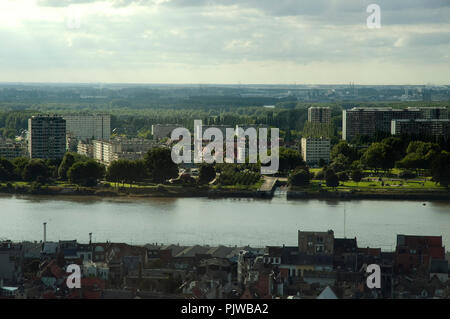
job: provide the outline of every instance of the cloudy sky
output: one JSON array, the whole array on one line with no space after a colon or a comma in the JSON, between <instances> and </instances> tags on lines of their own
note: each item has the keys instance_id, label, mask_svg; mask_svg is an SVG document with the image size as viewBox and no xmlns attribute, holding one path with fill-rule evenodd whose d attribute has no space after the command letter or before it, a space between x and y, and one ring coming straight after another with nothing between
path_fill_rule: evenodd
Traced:
<instances>
[{"instance_id":1,"label":"cloudy sky","mask_svg":"<svg viewBox=\"0 0 450 319\"><path fill-rule=\"evenodd\" d=\"M352 82L359 84L450 84L450 0L188 0L0 0L0 82L104 82L137 83L286 83L340 84ZM375 2L381 9L381 29L367 28L367 6Z\"/></svg>"}]
</instances>

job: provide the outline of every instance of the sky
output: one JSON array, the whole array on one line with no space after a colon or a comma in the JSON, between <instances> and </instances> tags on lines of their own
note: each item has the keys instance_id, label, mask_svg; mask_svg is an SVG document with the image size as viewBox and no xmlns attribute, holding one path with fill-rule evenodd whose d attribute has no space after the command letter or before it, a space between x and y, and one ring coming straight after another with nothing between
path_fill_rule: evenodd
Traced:
<instances>
[{"instance_id":1,"label":"sky","mask_svg":"<svg viewBox=\"0 0 450 319\"><path fill-rule=\"evenodd\" d=\"M426 84L441 85L450 84L450 0L235 0L0 0L0 82L166 83L269 84L364 84ZM366 9L372 2L380 7L380 28L368 28L366 19L373 14Z\"/></svg>"}]
</instances>

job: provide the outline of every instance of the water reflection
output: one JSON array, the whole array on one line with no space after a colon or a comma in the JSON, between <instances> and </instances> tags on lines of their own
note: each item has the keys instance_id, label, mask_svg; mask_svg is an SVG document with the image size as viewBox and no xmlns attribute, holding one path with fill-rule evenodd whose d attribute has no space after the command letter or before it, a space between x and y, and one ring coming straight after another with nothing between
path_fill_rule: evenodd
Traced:
<instances>
[{"instance_id":1,"label":"water reflection","mask_svg":"<svg viewBox=\"0 0 450 319\"><path fill-rule=\"evenodd\" d=\"M425 207L421 201L384 201L370 200L340 201L335 199L321 200L287 200L282 195L276 196L271 200L245 198L216 199L198 198L102 198L67 196L18 196L0 195L0 237L5 237L15 240L40 240L42 236L42 222L48 222L48 240L71 239L75 238L86 241L90 232L94 233L94 239L99 242L108 240L144 244L149 242L190 244L231 245L251 245L255 246L276 245L296 245L298 229L323 231L333 229L337 237L357 237L358 245L384 248L395 246L396 234L442 235L445 245L450 248L450 202L428 202Z\"/></svg>"}]
</instances>

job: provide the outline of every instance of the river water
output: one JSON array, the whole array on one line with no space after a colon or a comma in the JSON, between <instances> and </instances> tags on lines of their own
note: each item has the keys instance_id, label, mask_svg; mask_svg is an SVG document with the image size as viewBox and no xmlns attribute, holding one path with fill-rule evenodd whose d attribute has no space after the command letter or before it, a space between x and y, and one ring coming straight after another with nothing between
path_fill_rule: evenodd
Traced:
<instances>
[{"instance_id":1,"label":"river water","mask_svg":"<svg viewBox=\"0 0 450 319\"><path fill-rule=\"evenodd\" d=\"M360 247L370 246L390 250L395 248L396 234L427 235L441 235L448 251L450 246L450 201L443 202L363 200L342 201L334 200L286 200L284 194L279 194L270 200L250 199L165 198L149 199L72 197L22 196L0 195L0 239L40 241L43 237L42 223L47 221L47 240L54 241L65 239L76 239L81 242L88 242L89 232L93 232L93 240L98 242L107 240L134 244L157 243L190 245L197 244L240 246L248 245L262 247L269 245L297 245L297 230L314 231L324 231L333 228L336 237L356 238Z\"/></svg>"}]
</instances>

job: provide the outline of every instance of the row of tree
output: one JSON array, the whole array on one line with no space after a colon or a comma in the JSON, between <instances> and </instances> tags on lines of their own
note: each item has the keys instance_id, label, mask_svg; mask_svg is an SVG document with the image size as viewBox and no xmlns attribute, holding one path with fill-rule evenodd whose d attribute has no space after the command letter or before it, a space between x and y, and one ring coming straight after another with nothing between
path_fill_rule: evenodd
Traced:
<instances>
[{"instance_id":1,"label":"row of tree","mask_svg":"<svg viewBox=\"0 0 450 319\"><path fill-rule=\"evenodd\" d=\"M172 161L170 149L161 147L150 150L145 156L143 160L119 160L112 162L108 168L92 159L73 153L66 153L61 162L37 159L30 159L22 157L10 161L0 157L0 182L15 181L19 181L38 182L44 184L54 180L68 181L71 183L86 186L95 186L99 180L106 178L109 182L124 183L131 183L139 181L148 180L159 183L178 176L178 166Z\"/></svg>"},{"instance_id":2,"label":"row of tree","mask_svg":"<svg viewBox=\"0 0 450 319\"><path fill-rule=\"evenodd\" d=\"M416 171L416 174L422 173L432 175L434 181L444 186L448 185L450 181L448 176L450 173L446 161L448 152L441 149L440 145L436 143L420 141L406 141L398 137L388 137L379 142L372 143L366 148L358 148L343 141L334 146L331 152L331 161L329 168L338 173L345 173L349 174L354 171L358 172L367 169L372 169L376 174L381 171L387 173L394 168Z\"/></svg>"}]
</instances>

